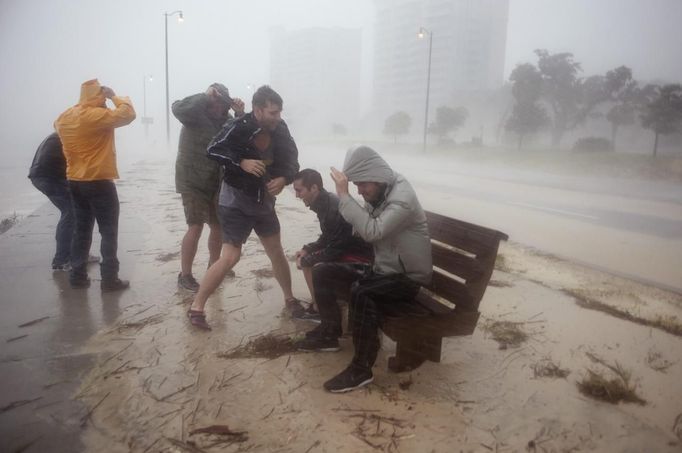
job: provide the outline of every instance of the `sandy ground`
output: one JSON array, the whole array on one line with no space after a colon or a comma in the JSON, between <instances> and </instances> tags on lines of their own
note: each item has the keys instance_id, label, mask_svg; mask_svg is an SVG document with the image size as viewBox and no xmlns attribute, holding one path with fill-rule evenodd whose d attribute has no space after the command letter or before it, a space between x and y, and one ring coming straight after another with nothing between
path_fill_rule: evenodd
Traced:
<instances>
[{"instance_id":1,"label":"sandy ground","mask_svg":"<svg viewBox=\"0 0 682 453\"><path fill-rule=\"evenodd\" d=\"M184 316L191 296L176 289L179 243L185 227L179 199L173 191L168 167L142 163L119 184L123 214L145 224L139 231L140 248L120 250L135 259L133 287L125 297L134 297L118 319L93 336L81 352L98 357L72 398L86 407L82 440L88 452L276 451L308 452L413 451L417 452L488 451L681 451L682 443L682 296L572 264L512 242L502 245L500 261L481 305L482 318L473 336L445 339L441 363L426 363L413 372L397 374L388 372L385 363L396 347L386 337L375 368L375 381L368 388L342 395L325 393L321 384L346 366L352 354L352 341L344 337L340 353L286 354L276 358L223 358L219 355L264 334L297 335L314 326L290 320L281 312L282 296L269 270L270 264L255 236L248 240L234 278L225 280L219 292L210 299L207 310L212 333L193 330ZM636 393L645 403L606 403L581 394L577 384L592 370L610 378L612 373L605 364L628 371ZM314 215L287 190L278 200L285 252L290 255L319 232ZM528 337L516 346L493 339L494 322L509 321ZM223 424L241 435L191 434L193 430ZM569 372L566 377L540 377L544 365L553 364ZM305 283L292 264L295 295L306 298ZM202 240L195 273L201 277L208 257Z\"/></svg>"}]
</instances>

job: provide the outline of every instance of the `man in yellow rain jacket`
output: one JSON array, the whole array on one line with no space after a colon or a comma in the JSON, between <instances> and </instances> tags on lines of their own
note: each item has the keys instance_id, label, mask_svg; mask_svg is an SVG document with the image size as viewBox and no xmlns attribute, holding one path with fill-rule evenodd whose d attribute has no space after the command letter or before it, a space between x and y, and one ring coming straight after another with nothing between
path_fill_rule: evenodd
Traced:
<instances>
[{"instance_id":1,"label":"man in yellow rain jacket","mask_svg":"<svg viewBox=\"0 0 682 453\"><path fill-rule=\"evenodd\" d=\"M74 288L87 288L90 283L86 269L95 220L101 235L101 287L102 291L115 291L127 288L130 282L118 279L119 263L117 256L119 202L116 187L113 180L118 178L114 137L114 129L131 123L137 117L128 97L118 97L111 88L103 86L94 78L82 84L79 103L62 113L55 122L55 128L61 140L67 164L67 176L75 213L75 229L72 243L70 284ZM106 105L106 99L110 99L116 107L110 110Z\"/></svg>"}]
</instances>

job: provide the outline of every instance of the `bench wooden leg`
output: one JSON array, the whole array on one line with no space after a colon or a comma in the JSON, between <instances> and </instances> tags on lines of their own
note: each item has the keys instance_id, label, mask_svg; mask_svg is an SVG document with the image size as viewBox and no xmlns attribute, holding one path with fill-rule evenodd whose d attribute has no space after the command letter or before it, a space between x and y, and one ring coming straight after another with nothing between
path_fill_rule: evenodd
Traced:
<instances>
[{"instance_id":1,"label":"bench wooden leg","mask_svg":"<svg viewBox=\"0 0 682 453\"><path fill-rule=\"evenodd\" d=\"M398 339L395 356L389 358L388 367L390 371L397 372L411 371L419 367L426 359L435 362L440 362L442 337L408 337Z\"/></svg>"}]
</instances>

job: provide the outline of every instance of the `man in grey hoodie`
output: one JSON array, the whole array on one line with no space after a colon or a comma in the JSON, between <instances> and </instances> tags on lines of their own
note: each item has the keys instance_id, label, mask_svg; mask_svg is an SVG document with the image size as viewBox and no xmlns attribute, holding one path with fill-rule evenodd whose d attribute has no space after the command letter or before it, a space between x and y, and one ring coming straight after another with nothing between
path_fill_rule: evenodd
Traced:
<instances>
[{"instance_id":1,"label":"man in grey hoodie","mask_svg":"<svg viewBox=\"0 0 682 453\"><path fill-rule=\"evenodd\" d=\"M430 282L432 270L431 247L425 214L412 187L402 175L395 173L375 151L365 145L348 150L342 172L332 168L332 175L340 201L339 210L344 219L351 224L360 237L372 245L374 250L374 262L370 272L365 275L333 275L331 279L352 281L349 317L349 325L352 330L355 353L351 364L342 372L324 384L325 389L331 392L346 392L366 385L373 381L372 367L376 360L380 345L378 332L381 318L385 316L401 316L424 313L424 309L413 301L420 287ZM322 323L310 332L297 345L302 351L336 351L340 349L338 339L341 333L341 315L335 300L327 303L318 302ZM349 194L348 181L354 182L365 203L363 207Z\"/></svg>"}]
</instances>

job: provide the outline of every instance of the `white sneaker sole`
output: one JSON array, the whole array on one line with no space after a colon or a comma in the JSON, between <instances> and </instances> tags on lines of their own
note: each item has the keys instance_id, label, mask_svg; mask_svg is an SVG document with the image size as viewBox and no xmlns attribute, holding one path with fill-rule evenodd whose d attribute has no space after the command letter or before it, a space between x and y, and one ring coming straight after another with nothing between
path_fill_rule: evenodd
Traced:
<instances>
[{"instance_id":1,"label":"white sneaker sole","mask_svg":"<svg viewBox=\"0 0 682 453\"><path fill-rule=\"evenodd\" d=\"M343 393L358 389L367 385L373 382L373 375L372 377L366 380L355 386L341 389L329 390L332 393Z\"/></svg>"}]
</instances>

